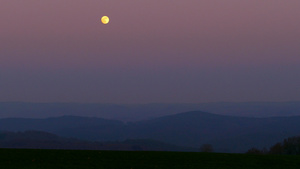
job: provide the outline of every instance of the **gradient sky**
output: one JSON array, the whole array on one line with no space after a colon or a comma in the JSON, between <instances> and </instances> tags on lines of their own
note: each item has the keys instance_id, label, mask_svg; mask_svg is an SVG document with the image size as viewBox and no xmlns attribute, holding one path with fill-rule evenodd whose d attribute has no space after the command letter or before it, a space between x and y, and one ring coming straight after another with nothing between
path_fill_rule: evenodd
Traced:
<instances>
[{"instance_id":1,"label":"gradient sky","mask_svg":"<svg viewBox=\"0 0 300 169\"><path fill-rule=\"evenodd\" d=\"M181 102L190 103L226 101L231 102L260 101L300 101L300 0L294 0L175 0L25 0L0 0L0 101L59 102L140 103L164 102L168 103ZM107 26L100 23L100 17L107 14L110 18L110 22Z\"/></svg>"}]
</instances>

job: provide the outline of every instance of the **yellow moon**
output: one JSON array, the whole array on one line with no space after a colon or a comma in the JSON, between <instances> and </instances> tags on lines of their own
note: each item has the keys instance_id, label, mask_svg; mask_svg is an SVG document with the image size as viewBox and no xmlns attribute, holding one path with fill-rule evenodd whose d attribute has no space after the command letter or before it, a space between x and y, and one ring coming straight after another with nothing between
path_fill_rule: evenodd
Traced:
<instances>
[{"instance_id":1,"label":"yellow moon","mask_svg":"<svg viewBox=\"0 0 300 169\"><path fill-rule=\"evenodd\" d=\"M101 22L104 24L108 24L109 22L109 17L108 16L104 16L101 18Z\"/></svg>"}]
</instances>

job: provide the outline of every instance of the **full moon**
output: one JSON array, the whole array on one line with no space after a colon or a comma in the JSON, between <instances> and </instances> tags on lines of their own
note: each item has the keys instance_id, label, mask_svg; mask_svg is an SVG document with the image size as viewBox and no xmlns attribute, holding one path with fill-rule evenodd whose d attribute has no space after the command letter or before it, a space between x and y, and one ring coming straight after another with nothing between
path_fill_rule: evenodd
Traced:
<instances>
[{"instance_id":1,"label":"full moon","mask_svg":"<svg viewBox=\"0 0 300 169\"><path fill-rule=\"evenodd\" d=\"M101 22L104 24L108 24L109 22L109 17L108 16L104 16L101 18Z\"/></svg>"}]
</instances>

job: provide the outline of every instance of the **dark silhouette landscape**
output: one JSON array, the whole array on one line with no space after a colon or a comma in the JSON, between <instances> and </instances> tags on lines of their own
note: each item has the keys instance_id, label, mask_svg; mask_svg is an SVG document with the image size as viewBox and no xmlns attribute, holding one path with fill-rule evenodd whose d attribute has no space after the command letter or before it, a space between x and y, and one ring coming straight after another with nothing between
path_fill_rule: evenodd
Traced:
<instances>
[{"instance_id":1,"label":"dark silhouette landscape","mask_svg":"<svg viewBox=\"0 0 300 169\"><path fill-rule=\"evenodd\" d=\"M266 117L262 118L254 117L245 117L222 115L215 114L199 111L192 111L154 118L153 119L130 122L126 122L95 117L71 116L65 116L46 118L4 118L0 119L0 130L12 132L38 131L48 132L66 138L72 138L86 141L101 142L123 142L127 140L155 140L159 142L176 146L190 148L190 150L199 150L202 144L211 144L216 152L244 153L250 148L255 147L260 149L269 147L278 142L288 137L298 136L300 132L300 116L278 117ZM174 147L174 151L179 150Z\"/></svg>"}]
</instances>

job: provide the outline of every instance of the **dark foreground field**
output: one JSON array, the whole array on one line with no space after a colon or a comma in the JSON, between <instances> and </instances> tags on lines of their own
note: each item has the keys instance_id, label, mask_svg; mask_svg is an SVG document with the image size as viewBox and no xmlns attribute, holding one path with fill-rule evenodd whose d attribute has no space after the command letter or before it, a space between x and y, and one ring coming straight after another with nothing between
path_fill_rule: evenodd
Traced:
<instances>
[{"instance_id":1,"label":"dark foreground field","mask_svg":"<svg viewBox=\"0 0 300 169\"><path fill-rule=\"evenodd\" d=\"M208 169L251 169L295 169L299 169L300 165L300 156L287 156L265 155L226 154L210 153L197 153L175 152L146 152L104 151L72 150L31 150L9 149L0 149L0 169L10 169L14 168L19 169L88 169L92 168L99 169L151 169L158 168L165 169L187 169L191 168L195 169L199 169L203 168Z\"/></svg>"}]
</instances>

